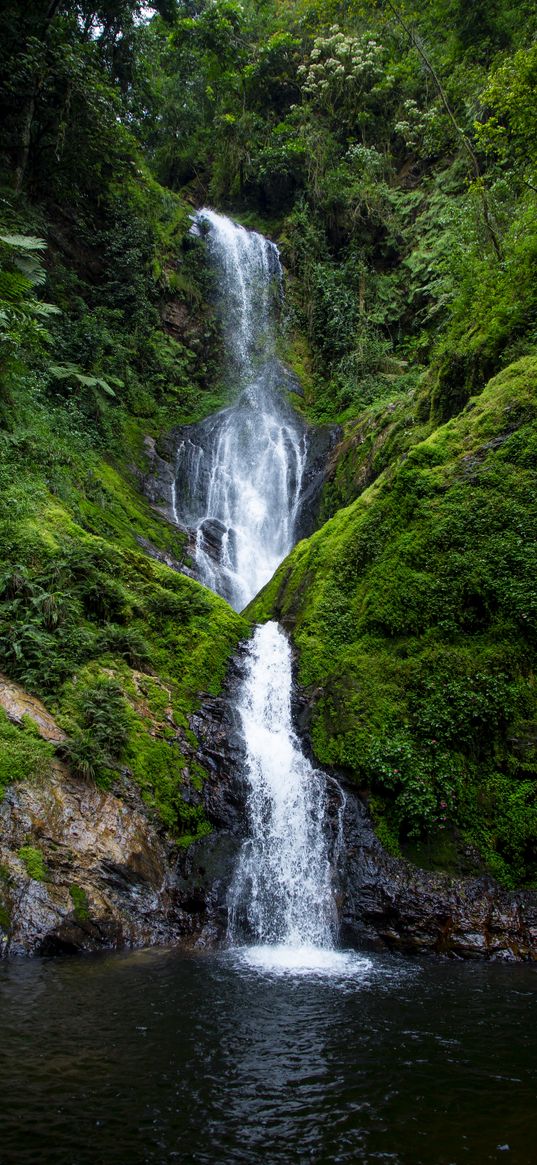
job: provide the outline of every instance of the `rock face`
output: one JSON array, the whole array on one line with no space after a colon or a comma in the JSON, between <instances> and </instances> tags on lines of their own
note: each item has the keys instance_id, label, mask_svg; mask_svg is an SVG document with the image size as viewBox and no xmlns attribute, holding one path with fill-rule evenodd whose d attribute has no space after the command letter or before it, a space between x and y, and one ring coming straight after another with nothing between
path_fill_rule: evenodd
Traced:
<instances>
[{"instance_id":1,"label":"rock face","mask_svg":"<svg viewBox=\"0 0 537 1165\"><path fill-rule=\"evenodd\" d=\"M114 792L105 792L73 775L65 764L54 760L50 776L37 783L21 782L10 786L0 806L0 956L69 953L103 949L179 943L214 944L224 938L227 922L226 895L243 830L243 795L236 774L241 768L241 741L235 730L231 699L208 699L202 711L192 718L192 726L201 744L190 753L204 765L209 776L199 794L214 832L188 847L175 846L167 839L161 823L146 808L136 787L124 775ZM48 740L62 740L63 734L43 705L4 679L2 691L4 705L8 694L14 718L23 712L39 718Z\"/></svg>"},{"instance_id":2,"label":"rock face","mask_svg":"<svg viewBox=\"0 0 537 1165\"><path fill-rule=\"evenodd\" d=\"M177 451L183 445L195 444L203 448L204 442L212 440L211 429L215 421L211 417L197 424L175 429L159 441L158 446L152 438L145 438L145 446L148 459L148 471L140 480L141 487L154 508L163 516L177 525L177 515L188 512L188 474L177 475ZM297 541L310 535L317 528L323 487L331 452L341 435L340 427L327 425L308 428L308 450L295 532ZM219 558L222 540L227 528L219 521L208 518L201 526L202 548L216 562ZM175 568L196 578L196 566L190 560L195 558L195 534L184 525L180 527L186 536L185 554L189 557L189 565L170 563ZM146 542L139 540L148 553L153 553ZM291 373L286 387L292 389Z\"/></svg>"},{"instance_id":3,"label":"rock face","mask_svg":"<svg viewBox=\"0 0 537 1165\"><path fill-rule=\"evenodd\" d=\"M40 700L27 692L18 684L0 672L0 706L4 708L10 720L17 724L21 724L25 716L29 717L34 723L40 736L45 740L55 744L60 743L65 739L65 734L60 728Z\"/></svg>"},{"instance_id":4,"label":"rock face","mask_svg":"<svg viewBox=\"0 0 537 1165\"><path fill-rule=\"evenodd\" d=\"M4 954L46 954L169 941L180 932L175 910L173 878L166 847L140 809L71 776L65 766L56 761L50 778L38 785L18 784L10 787L0 807L0 857L4 910L10 922L4 940ZM32 877L32 867L25 857L29 849L42 857L43 871Z\"/></svg>"},{"instance_id":5,"label":"rock face","mask_svg":"<svg viewBox=\"0 0 537 1165\"><path fill-rule=\"evenodd\" d=\"M238 813L226 807L225 785L208 789L208 798L213 801L216 831L186 849L170 845L134 792L130 802L72 777L60 762L55 763L51 777L38 786L21 783L10 787L0 807L0 956L65 953L196 941L199 946L223 939L227 922L226 894L239 842ZM43 866L36 877L27 856L38 853ZM223 817L229 817L233 828L226 828Z\"/></svg>"},{"instance_id":6,"label":"rock face","mask_svg":"<svg viewBox=\"0 0 537 1165\"><path fill-rule=\"evenodd\" d=\"M347 790L343 824L343 844L340 862L341 895L339 900L342 940L353 944L371 940L406 952L429 952L466 958L485 958L537 961L537 894L527 891L513 892L502 890L491 878L459 878L440 873L430 873L387 854L375 836L368 813L354 790Z\"/></svg>"},{"instance_id":7,"label":"rock face","mask_svg":"<svg viewBox=\"0 0 537 1165\"><path fill-rule=\"evenodd\" d=\"M304 472L302 492L296 527L296 541L309 536L318 528L318 523L322 491L326 476L331 451L335 448L341 435L340 427L332 425L323 425L310 429L308 436L308 453Z\"/></svg>"},{"instance_id":8,"label":"rock face","mask_svg":"<svg viewBox=\"0 0 537 1165\"><path fill-rule=\"evenodd\" d=\"M198 743L191 752L208 774L199 795L214 832L185 848L170 843L158 821L148 811L135 787L124 778L116 791L105 792L75 777L58 761L53 763L51 776L37 784L21 783L11 786L0 805L0 955L56 954L145 945L182 943L212 946L224 941L227 925L227 892L245 831L244 747L234 709L236 688L241 679L242 663L240 652L230 670L226 693L218 698L207 698L190 723ZM537 893L507 892L488 879L469 879L429 873L387 854L374 834L369 815L356 790L338 776L329 779L328 821L334 837L342 821L342 835L337 866L342 943L355 945L378 944L408 952L430 952L457 957L537 961ZM4 704L8 687L14 716L29 711L27 694L4 678L1 690ZM48 739L56 739L60 729L37 700L30 711L39 716ZM37 852L42 868L32 867L31 856ZM300 723L300 701L295 702L295 719Z\"/></svg>"}]
</instances>

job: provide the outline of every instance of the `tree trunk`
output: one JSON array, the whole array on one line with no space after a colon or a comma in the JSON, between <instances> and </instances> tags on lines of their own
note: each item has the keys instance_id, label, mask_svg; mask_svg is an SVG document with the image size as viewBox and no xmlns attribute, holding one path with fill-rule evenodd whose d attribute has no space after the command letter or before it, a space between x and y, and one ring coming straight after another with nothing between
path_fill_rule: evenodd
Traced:
<instances>
[{"instance_id":1,"label":"tree trunk","mask_svg":"<svg viewBox=\"0 0 537 1165\"><path fill-rule=\"evenodd\" d=\"M30 155L32 131L35 115L37 99L43 82L42 78L34 78L32 89L23 106L22 124L17 163L14 176L14 187L17 194L21 191L27 170ZM42 40L46 40L50 24L61 4L61 0L50 0L46 12Z\"/></svg>"},{"instance_id":2,"label":"tree trunk","mask_svg":"<svg viewBox=\"0 0 537 1165\"><path fill-rule=\"evenodd\" d=\"M29 159L32 129L35 112L36 101L39 85L36 83L24 107L23 120L17 166L16 166L14 178L14 186L17 193L21 191L27 168Z\"/></svg>"}]
</instances>

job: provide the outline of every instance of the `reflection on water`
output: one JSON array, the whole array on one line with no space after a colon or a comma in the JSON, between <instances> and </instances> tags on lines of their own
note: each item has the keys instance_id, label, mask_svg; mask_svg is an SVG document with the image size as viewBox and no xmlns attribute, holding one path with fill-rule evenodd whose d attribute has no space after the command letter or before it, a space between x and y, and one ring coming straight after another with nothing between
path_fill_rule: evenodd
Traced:
<instances>
[{"instance_id":1,"label":"reflection on water","mask_svg":"<svg viewBox=\"0 0 537 1165\"><path fill-rule=\"evenodd\" d=\"M397 1165L481 1165L487 1162L532 1165L536 1161L537 1045L535 970L522 967L483 966L342 953L334 975L318 963L310 974L279 963L277 952L252 948L203 956L156 951L69 961L54 960L0 966L0 1097L0 1165L126 1165L167 1162L196 1163L391 1163Z\"/></svg>"}]
</instances>

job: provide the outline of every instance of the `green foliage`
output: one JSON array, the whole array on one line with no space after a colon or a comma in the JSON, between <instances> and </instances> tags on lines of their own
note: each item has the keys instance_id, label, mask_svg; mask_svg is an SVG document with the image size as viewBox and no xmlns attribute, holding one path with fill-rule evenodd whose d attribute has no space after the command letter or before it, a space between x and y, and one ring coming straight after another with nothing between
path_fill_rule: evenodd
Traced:
<instances>
[{"instance_id":1,"label":"green foliage","mask_svg":"<svg viewBox=\"0 0 537 1165\"><path fill-rule=\"evenodd\" d=\"M0 798L9 783L24 780L36 780L47 775L50 770L50 764L54 751L52 746L36 736L31 725L24 722L20 727L10 722L4 710L0 707Z\"/></svg>"},{"instance_id":2,"label":"green foliage","mask_svg":"<svg viewBox=\"0 0 537 1165\"><path fill-rule=\"evenodd\" d=\"M122 689L116 681L104 676L99 676L96 681L85 686L77 684L74 690L74 714L77 722L73 732L62 747L66 759L76 774L86 779L105 781L108 773L121 757L129 736L130 720Z\"/></svg>"},{"instance_id":3,"label":"green foliage","mask_svg":"<svg viewBox=\"0 0 537 1165\"><path fill-rule=\"evenodd\" d=\"M87 895L84 889L75 884L70 886L69 891L73 904L74 912L76 921L80 923L88 920L90 916L89 905Z\"/></svg>"},{"instance_id":4,"label":"green foliage","mask_svg":"<svg viewBox=\"0 0 537 1165\"><path fill-rule=\"evenodd\" d=\"M537 176L537 125L534 96L537 74L537 46L533 44L520 50L492 70L480 99L488 115L485 120L476 125L477 141L481 147L504 164L508 169L515 168L528 180L534 180Z\"/></svg>"},{"instance_id":5,"label":"green foliage","mask_svg":"<svg viewBox=\"0 0 537 1165\"><path fill-rule=\"evenodd\" d=\"M344 767L373 798L374 816L391 848L430 844L430 839L445 833L461 855L469 845L505 884L533 883L537 878L537 798L536 771L537 707L534 682L537 561L534 552L537 518L534 487L537 363L529 357L507 368L455 419L412 446L346 509L342 509L307 542L300 543L250 610L254 618L279 617L292 631L300 656L299 679L311 693L314 707L311 729L314 752L322 763Z\"/></svg>"}]
</instances>

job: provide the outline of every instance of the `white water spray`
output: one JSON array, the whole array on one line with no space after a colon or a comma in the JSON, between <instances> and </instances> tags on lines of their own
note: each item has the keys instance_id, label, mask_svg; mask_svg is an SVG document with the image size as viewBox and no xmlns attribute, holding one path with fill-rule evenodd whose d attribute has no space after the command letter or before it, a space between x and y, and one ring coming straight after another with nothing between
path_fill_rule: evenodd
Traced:
<instances>
[{"instance_id":1,"label":"white water spray","mask_svg":"<svg viewBox=\"0 0 537 1165\"><path fill-rule=\"evenodd\" d=\"M303 753L292 726L291 707L292 678L290 645L277 623L270 622L256 629L250 650L249 665L239 698L238 709L247 750L246 770L249 786L248 806L250 835L242 850L230 893L229 937L233 943L248 938L258 944L274 945L300 954L331 950L337 933L337 916L333 893L332 868L325 826L326 780L321 771L314 769Z\"/></svg>"},{"instance_id":2,"label":"white water spray","mask_svg":"<svg viewBox=\"0 0 537 1165\"><path fill-rule=\"evenodd\" d=\"M286 373L275 354L274 325L276 301L281 295L281 267L277 248L267 239L212 211L203 209L196 216L197 230L204 235L218 276L220 309L231 367L237 382L238 396L235 404L188 430L178 451L174 500L176 516L194 531L196 562L199 576L206 585L224 596L239 611L264 585L293 546L306 457L305 427L289 406L282 391Z\"/></svg>"}]
</instances>

